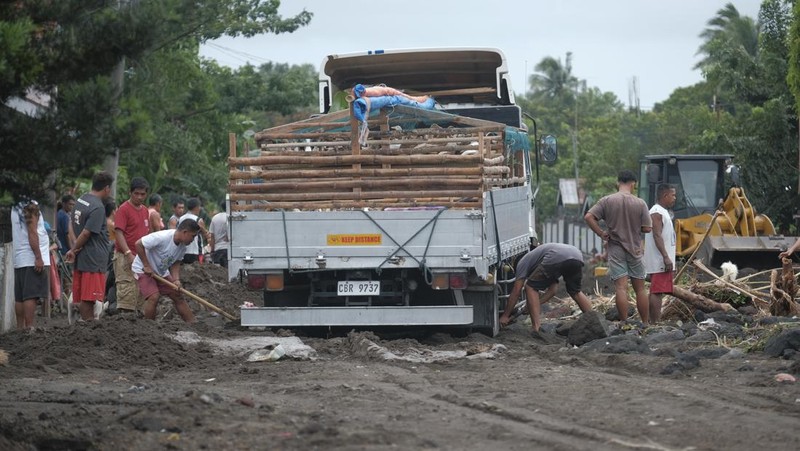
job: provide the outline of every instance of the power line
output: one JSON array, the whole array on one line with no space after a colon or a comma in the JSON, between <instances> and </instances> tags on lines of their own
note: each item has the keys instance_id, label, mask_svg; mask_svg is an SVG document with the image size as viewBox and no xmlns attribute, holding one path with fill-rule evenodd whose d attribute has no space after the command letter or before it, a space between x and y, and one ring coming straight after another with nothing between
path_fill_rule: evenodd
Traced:
<instances>
[{"instance_id":1,"label":"power line","mask_svg":"<svg viewBox=\"0 0 800 451\"><path fill-rule=\"evenodd\" d=\"M237 50L217 44L213 43L206 43L206 45L241 61L247 63L249 63L251 59L259 63L272 63L275 61L261 57Z\"/></svg>"}]
</instances>

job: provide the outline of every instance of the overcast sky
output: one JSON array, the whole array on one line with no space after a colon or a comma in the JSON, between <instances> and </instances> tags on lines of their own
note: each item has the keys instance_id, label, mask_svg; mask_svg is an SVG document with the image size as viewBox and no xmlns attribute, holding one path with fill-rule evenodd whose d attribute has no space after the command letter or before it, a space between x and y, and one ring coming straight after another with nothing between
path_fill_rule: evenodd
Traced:
<instances>
[{"instance_id":1,"label":"overcast sky","mask_svg":"<svg viewBox=\"0 0 800 451\"><path fill-rule=\"evenodd\" d=\"M266 62L297 64L311 63L317 70L325 55L359 52L367 50L444 47L497 47L505 53L515 93L522 94L526 89L526 77L534 72L534 66L547 55L565 60L566 52L572 52L573 75L604 91L611 91L627 106L632 78L637 77L640 106L646 109L666 99L675 88L691 85L701 80L700 71L691 69L699 59L696 53L701 41L699 37L707 22L729 1L715 0L415 0L388 1L362 0L282 0L281 15L292 16L303 9L315 13L309 25L289 34L218 40L201 47L201 55L228 66L237 67L248 62L257 66ZM740 14L757 19L760 0L731 0Z\"/></svg>"}]
</instances>

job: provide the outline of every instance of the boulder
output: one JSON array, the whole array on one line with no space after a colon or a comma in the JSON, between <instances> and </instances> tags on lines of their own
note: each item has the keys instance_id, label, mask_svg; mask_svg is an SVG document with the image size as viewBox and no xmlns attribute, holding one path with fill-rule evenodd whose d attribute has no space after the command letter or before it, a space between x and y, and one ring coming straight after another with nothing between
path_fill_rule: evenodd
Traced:
<instances>
[{"instance_id":1,"label":"boulder","mask_svg":"<svg viewBox=\"0 0 800 451\"><path fill-rule=\"evenodd\" d=\"M764 353L770 356L775 357L783 356L788 351L796 351L800 350L800 328L793 328L782 332L768 340L765 346Z\"/></svg>"},{"instance_id":2,"label":"boulder","mask_svg":"<svg viewBox=\"0 0 800 451\"><path fill-rule=\"evenodd\" d=\"M603 317L599 312L593 310L588 312L583 313L575 323L571 327L567 336L567 343L574 346L580 346L591 341L603 338L608 337L609 333L608 327Z\"/></svg>"},{"instance_id":3,"label":"boulder","mask_svg":"<svg viewBox=\"0 0 800 451\"><path fill-rule=\"evenodd\" d=\"M605 318L609 321L618 321L618 310L616 306L612 306L605 314ZM635 307L629 305L628 314L628 318L632 316L636 313Z\"/></svg>"},{"instance_id":4,"label":"boulder","mask_svg":"<svg viewBox=\"0 0 800 451\"><path fill-rule=\"evenodd\" d=\"M644 340L637 336L631 335L618 335L592 341L581 346L581 350L585 350L613 354L633 354L635 353L648 355L652 354L652 350L649 348Z\"/></svg>"},{"instance_id":5,"label":"boulder","mask_svg":"<svg viewBox=\"0 0 800 451\"><path fill-rule=\"evenodd\" d=\"M669 375L693 369L700 366L700 361L697 357L687 354L679 354L675 361L666 366L660 373L663 375Z\"/></svg>"},{"instance_id":6,"label":"boulder","mask_svg":"<svg viewBox=\"0 0 800 451\"><path fill-rule=\"evenodd\" d=\"M701 348L688 351L684 354L701 359L716 359L721 357L729 353L730 349L723 347L710 347L706 348Z\"/></svg>"},{"instance_id":7,"label":"boulder","mask_svg":"<svg viewBox=\"0 0 800 451\"><path fill-rule=\"evenodd\" d=\"M670 342L681 341L685 339L684 331L678 330L666 330L647 334L644 338L648 345L656 345Z\"/></svg>"}]
</instances>

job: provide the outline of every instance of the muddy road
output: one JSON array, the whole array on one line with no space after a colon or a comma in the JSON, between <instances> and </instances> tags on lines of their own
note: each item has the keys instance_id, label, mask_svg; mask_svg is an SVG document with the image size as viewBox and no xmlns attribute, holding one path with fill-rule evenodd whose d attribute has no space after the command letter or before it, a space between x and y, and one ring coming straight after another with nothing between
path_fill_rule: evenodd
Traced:
<instances>
[{"instance_id":1,"label":"muddy road","mask_svg":"<svg viewBox=\"0 0 800 451\"><path fill-rule=\"evenodd\" d=\"M746 352L719 339L648 342L649 352L614 353L607 350L568 346L562 337L547 343L529 337L528 326L517 322L493 339L477 334L458 336L441 333L381 336L368 331L311 337L300 331L242 329L204 311L198 311L199 324L188 326L165 311L158 322L114 315L96 323L67 325L64 318L39 319L39 329L32 333L13 332L0 337L0 347L9 353L10 363L0 367L0 450L108 449L570 449L672 449L783 450L800 448L800 384L775 380L777 375L799 373L798 359L767 357L760 351ZM190 288L229 309L252 295L202 273ZM246 358L269 342L281 343L287 354L279 360L250 362ZM681 329L665 325L658 333L669 334Z\"/></svg>"}]
</instances>

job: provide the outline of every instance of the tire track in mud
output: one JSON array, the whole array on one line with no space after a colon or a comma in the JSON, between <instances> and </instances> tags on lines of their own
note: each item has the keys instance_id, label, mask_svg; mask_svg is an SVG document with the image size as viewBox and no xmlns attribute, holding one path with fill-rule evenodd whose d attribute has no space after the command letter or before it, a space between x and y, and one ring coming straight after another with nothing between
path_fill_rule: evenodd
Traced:
<instances>
[{"instance_id":1,"label":"tire track in mud","mask_svg":"<svg viewBox=\"0 0 800 451\"><path fill-rule=\"evenodd\" d=\"M461 418L460 422L469 429L476 429L475 423L481 423L489 429L501 431L503 436L512 437L527 449L538 446L548 449L579 449L614 450L620 448L620 443L637 443L634 439L580 424L568 419L524 409L503 407L486 400L473 400L465 398L454 390L432 384L426 376L391 364L379 363L384 376L382 382L374 382L370 385L379 389L386 396L380 396L381 399L391 399L393 404L412 404L416 406L428 405L445 412L448 417ZM651 441L650 445L660 446ZM337 383L328 388L337 387ZM658 449L669 449L662 446ZM373 371L377 368L371 365Z\"/></svg>"},{"instance_id":2,"label":"tire track in mud","mask_svg":"<svg viewBox=\"0 0 800 451\"><path fill-rule=\"evenodd\" d=\"M542 385L553 385L552 379L567 387L581 387L581 381L591 380L590 394L604 393L610 416L619 416L617 423L601 429L586 423L591 414L578 411L579 405L559 405L559 399L528 397L500 407L491 400L497 393L497 388L477 386L464 378L459 368L451 377L445 367L438 373L420 377L409 372L392 377L380 387L397 397L402 390L404 396L417 402L432 403L446 403L455 407L472 411L475 420L507 429L522 440L532 440L543 445L585 447L607 446L612 449L619 449L620 445L668 448L655 442L679 444L681 448L688 443L706 448L751 449L754 442L742 441L742 436L769 442L800 444L800 437L795 433L800 406L789 405L784 397L782 404L764 393L753 392L746 386L715 386L713 381L678 380L648 376L610 374L603 368L567 368L557 364L551 378L544 375ZM667 429L679 432L686 427L687 435L674 437L655 428L655 423L643 416L647 412ZM547 415L522 407L527 399L534 405L550 405ZM611 432L616 430L638 432L644 441ZM576 398L595 400L584 390L577 389L574 394ZM794 402L797 389L792 386L785 386L786 394ZM514 386L514 380L501 380L496 386ZM637 421L644 427L632 429L626 420ZM733 425L740 430L735 435L727 433ZM627 394L612 393L622 387L628 390ZM465 399L464 393L475 392L479 395ZM457 389L447 389L447 385L458 385ZM403 383L395 383L390 379L402 379ZM649 437L652 430L657 437ZM520 362L525 367L530 363Z\"/></svg>"},{"instance_id":3,"label":"tire track in mud","mask_svg":"<svg viewBox=\"0 0 800 451\"><path fill-rule=\"evenodd\" d=\"M661 389L661 395L674 396L677 392L682 397L698 405L712 405L721 410L732 409L743 410L747 414L764 414L766 409L781 415L789 414L800 418L800 398L782 398L763 389L780 387L772 379L773 369L765 369L749 378L750 382L746 384L732 382L725 369L713 369L719 372L714 383L709 382L710 376L706 374L696 377L691 370L682 376L676 377L655 375L653 371L627 363L622 355L612 354L605 357L594 355L588 358L584 356L559 356L555 358L550 354L536 355L556 366L570 367L573 372L586 372L590 374L602 374L613 380L629 383L632 379L642 381L641 386L652 389L657 388ZM800 390L792 385L785 385L781 388L788 394L793 393L800 397ZM775 362L752 360L753 364L775 364ZM718 361L703 361L706 366L713 367ZM662 359L665 366L670 359ZM758 380L760 385L754 385L753 380ZM743 365L752 361L743 359Z\"/></svg>"}]
</instances>

